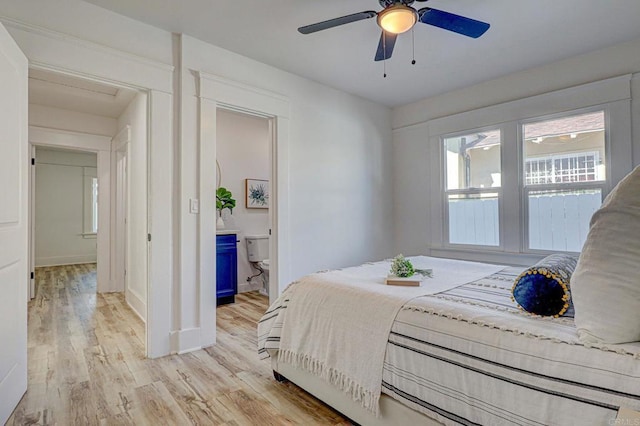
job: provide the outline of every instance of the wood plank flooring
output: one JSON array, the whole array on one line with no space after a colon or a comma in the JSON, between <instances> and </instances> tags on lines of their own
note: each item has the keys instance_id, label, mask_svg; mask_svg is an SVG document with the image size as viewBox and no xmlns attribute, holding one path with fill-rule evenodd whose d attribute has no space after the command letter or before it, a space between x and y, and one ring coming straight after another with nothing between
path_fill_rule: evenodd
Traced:
<instances>
[{"instance_id":1,"label":"wood plank flooring","mask_svg":"<svg viewBox=\"0 0 640 426\"><path fill-rule=\"evenodd\" d=\"M337 413L294 385L278 383L273 379L269 361L258 359L256 348L256 323L267 307L267 298L255 292L238 294L236 303L218 307L218 343L213 347L182 355L175 355L153 360L144 358L144 324L128 306L122 293L96 294L96 264L86 264L58 267L37 268L36 273L36 298L29 303L28 346L29 367L28 390L7 425L142 425L349 425L347 421Z\"/></svg>"}]
</instances>

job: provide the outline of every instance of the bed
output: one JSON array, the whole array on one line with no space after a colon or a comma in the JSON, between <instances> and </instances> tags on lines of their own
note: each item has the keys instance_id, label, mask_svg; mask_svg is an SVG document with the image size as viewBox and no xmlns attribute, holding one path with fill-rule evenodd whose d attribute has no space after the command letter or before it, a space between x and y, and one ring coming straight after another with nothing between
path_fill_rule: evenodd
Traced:
<instances>
[{"instance_id":1,"label":"bed","mask_svg":"<svg viewBox=\"0 0 640 426\"><path fill-rule=\"evenodd\" d=\"M559 317L536 317L520 310L510 296L513 282L523 268L504 267L420 256L410 259L419 266L432 268L436 279L452 281L452 285L435 284L436 291L428 290L432 279L426 279L422 286L426 291L405 294L385 333L383 356L380 365L368 359L359 363L371 370L380 370L380 395L373 407L358 389L334 373L340 368L317 369L313 357L283 357L283 340L288 328L301 328L297 336L303 346L314 339L314 328L304 322L322 322L322 310L335 308L321 302L303 308L309 315L292 316L296 305L307 290L315 291L327 284L332 295L344 286L344 294L352 292L351 283L358 281L358 292L384 286L383 292L394 291L383 283L390 261L377 262L346 269L310 275L289 286L265 314L258 326L259 353L263 357L270 356L276 378L284 377L311 393L354 421L364 425L413 424L499 424L542 425L565 424L614 424L620 407L640 411L640 342L614 345L584 344L578 339L571 314ZM327 360L343 360L354 356L352 350L335 347L331 336L319 346L326 347ZM341 309L358 312L360 303L346 302ZM350 317L348 323L358 328L357 320ZM473 274L465 274L466 268L476 268ZM327 334L332 334L337 328L334 323ZM334 319L337 313L331 312L326 318ZM368 352L359 352L358 356L368 357Z\"/></svg>"}]
</instances>

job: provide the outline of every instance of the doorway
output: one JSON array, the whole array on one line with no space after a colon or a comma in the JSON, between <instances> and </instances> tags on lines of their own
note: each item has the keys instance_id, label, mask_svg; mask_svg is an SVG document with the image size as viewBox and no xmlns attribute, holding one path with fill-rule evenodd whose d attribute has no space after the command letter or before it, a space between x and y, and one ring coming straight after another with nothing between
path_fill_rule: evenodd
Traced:
<instances>
[{"instance_id":1,"label":"doorway","mask_svg":"<svg viewBox=\"0 0 640 426\"><path fill-rule=\"evenodd\" d=\"M32 188L33 210L33 219L32 223L33 237L32 251L34 255L34 266L38 268L68 265L88 264L95 273L97 269L98 194L97 154L92 152L33 145L35 163L32 169L34 183ZM35 297L35 288L32 289L31 298Z\"/></svg>"},{"instance_id":2,"label":"doorway","mask_svg":"<svg viewBox=\"0 0 640 426\"><path fill-rule=\"evenodd\" d=\"M267 118L221 108L216 109L216 145L217 189L222 188L232 194L231 199L235 201L235 207L218 210L217 233L217 305L236 300L228 295L230 289L236 294L253 291L268 297L269 287L269 243L271 228L270 224L269 205L273 201L270 190L271 166L270 154L272 141L269 122Z\"/></svg>"},{"instance_id":3,"label":"doorway","mask_svg":"<svg viewBox=\"0 0 640 426\"><path fill-rule=\"evenodd\" d=\"M77 264L93 260L97 262L95 284L97 293L119 292L123 294L123 301L144 323L141 328L146 330L148 265L147 224L147 169L148 95L144 92L41 69L30 69L29 74L29 140L32 148L31 199L31 272L38 266ZM72 240L83 244L87 257L74 256L43 257L43 236L68 249L73 249ZM51 193L52 181L46 176L54 166L57 170L54 175L64 174L59 170L80 170L79 183L67 176L57 194ZM64 233L61 225L40 222L38 212L48 207L39 205L43 199L48 199L56 205L58 223L69 225ZM31 297L35 296L35 274L32 274ZM147 331L141 336L142 348L147 347ZM45 182L45 189L38 191L38 182ZM94 159L93 165L83 161L90 157ZM129 276L135 277L135 285L130 284ZM71 200L71 193L77 194L80 187L80 194ZM88 248L93 243L93 252Z\"/></svg>"},{"instance_id":4,"label":"doorway","mask_svg":"<svg viewBox=\"0 0 640 426\"><path fill-rule=\"evenodd\" d=\"M289 117L290 105L287 97L260 88L256 88L215 75L199 72L198 77L199 117L200 128L199 151L199 213L198 222L199 236L198 241L200 317L200 336L201 346L213 345L216 340L216 301L215 286L209 285L211 278L217 277L216 262L209 261L216 255L216 225L212 218L216 216L216 205L212 196L216 190L216 168L211 165L215 163L217 139L216 124L217 109L222 108L264 118L268 121L271 144L270 159L271 164L269 218L271 233L269 244L270 275L269 280L269 297L272 302L290 281L291 272L289 238L289 207L288 198L289 176Z\"/></svg>"}]
</instances>

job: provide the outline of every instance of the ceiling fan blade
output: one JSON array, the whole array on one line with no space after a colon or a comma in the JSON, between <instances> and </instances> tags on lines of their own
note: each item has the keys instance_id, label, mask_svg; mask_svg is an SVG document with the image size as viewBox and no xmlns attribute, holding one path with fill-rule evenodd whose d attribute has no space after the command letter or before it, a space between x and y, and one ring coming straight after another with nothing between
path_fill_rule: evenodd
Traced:
<instances>
[{"instance_id":1,"label":"ceiling fan blade","mask_svg":"<svg viewBox=\"0 0 640 426\"><path fill-rule=\"evenodd\" d=\"M397 37L397 34L389 33L385 33L383 30L380 39L375 57L375 61L379 61L384 60L391 58Z\"/></svg>"},{"instance_id":2,"label":"ceiling fan blade","mask_svg":"<svg viewBox=\"0 0 640 426\"><path fill-rule=\"evenodd\" d=\"M377 12L373 11L365 11L361 12L336 18L305 26L298 28L298 31L303 34L308 34L327 29L346 24L366 19L372 18L377 16Z\"/></svg>"},{"instance_id":3,"label":"ceiling fan blade","mask_svg":"<svg viewBox=\"0 0 640 426\"><path fill-rule=\"evenodd\" d=\"M461 34L473 38L477 38L484 34L489 29L490 24L440 10L429 8L423 8L418 11L419 17L419 21L425 24L431 25Z\"/></svg>"}]
</instances>

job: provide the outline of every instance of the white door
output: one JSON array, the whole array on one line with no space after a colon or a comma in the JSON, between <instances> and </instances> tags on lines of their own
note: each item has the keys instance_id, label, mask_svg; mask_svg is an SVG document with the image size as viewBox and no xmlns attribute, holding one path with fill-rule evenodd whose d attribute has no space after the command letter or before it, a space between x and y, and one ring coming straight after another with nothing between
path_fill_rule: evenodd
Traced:
<instances>
[{"instance_id":1,"label":"white door","mask_svg":"<svg viewBox=\"0 0 640 426\"><path fill-rule=\"evenodd\" d=\"M35 191L36 187L35 183L36 175L36 169L35 165L36 161L36 145L30 145L30 149L31 165L29 175L29 191L30 195L29 204L29 244L30 248L29 253L29 262L28 262L30 274L29 299L33 299L35 296Z\"/></svg>"},{"instance_id":2,"label":"white door","mask_svg":"<svg viewBox=\"0 0 640 426\"><path fill-rule=\"evenodd\" d=\"M29 281L28 232L28 170L30 166L27 136L28 127L27 104L28 61L4 27L0 24L0 344L0 425L5 423L27 389L27 302Z\"/></svg>"},{"instance_id":3,"label":"white door","mask_svg":"<svg viewBox=\"0 0 640 426\"><path fill-rule=\"evenodd\" d=\"M127 262L127 238L128 234L127 229L128 204L127 201L128 196L127 163L127 144L123 149L116 152L116 245L116 272L117 288L126 291L128 289L126 277Z\"/></svg>"}]
</instances>

